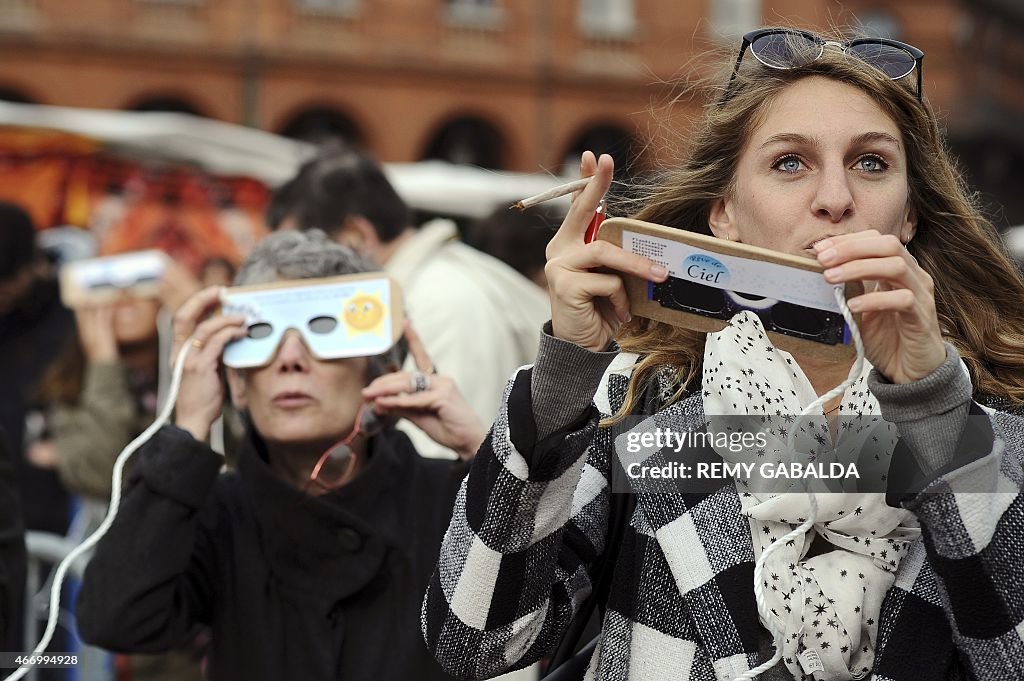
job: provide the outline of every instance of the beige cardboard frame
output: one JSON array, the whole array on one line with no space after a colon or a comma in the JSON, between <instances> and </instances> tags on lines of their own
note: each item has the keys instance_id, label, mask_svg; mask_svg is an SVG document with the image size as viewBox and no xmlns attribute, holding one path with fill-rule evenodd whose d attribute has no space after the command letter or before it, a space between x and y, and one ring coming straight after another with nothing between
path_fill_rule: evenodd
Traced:
<instances>
[{"instance_id":1,"label":"beige cardboard frame","mask_svg":"<svg viewBox=\"0 0 1024 681\"><path fill-rule=\"evenodd\" d=\"M652 223L626 218L608 218L601 225L597 238L622 247L622 231L631 231L689 245L715 253L781 265L811 272L821 273L826 269L815 260ZM709 333L721 331L727 326L727 321L667 308L648 298L648 280L629 275L623 275L632 314L676 326ZM797 354L836 361L850 361L857 355L853 344L829 345L773 332L766 333L776 348ZM848 283L845 290L848 299L862 293L864 288L860 282ZM855 319L859 324L859 315L854 315Z\"/></svg>"}]
</instances>

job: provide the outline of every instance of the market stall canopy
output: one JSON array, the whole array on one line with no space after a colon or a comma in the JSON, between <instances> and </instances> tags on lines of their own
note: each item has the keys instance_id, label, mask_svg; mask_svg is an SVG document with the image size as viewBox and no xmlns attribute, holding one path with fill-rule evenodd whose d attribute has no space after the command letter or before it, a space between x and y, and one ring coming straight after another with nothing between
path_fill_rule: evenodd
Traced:
<instances>
[{"instance_id":1,"label":"market stall canopy","mask_svg":"<svg viewBox=\"0 0 1024 681\"><path fill-rule=\"evenodd\" d=\"M308 144L253 128L180 113L130 112L0 102L0 126L51 130L95 140L107 151L144 160L163 161L196 166L213 175L250 177L272 188L291 178L303 162L313 156L315 148ZM494 171L468 166L460 166L441 161L385 164L385 171L398 192L408 204L419 211L471 218L484 217L496 207L547 190L565 180L551 175ZM563 210L569 205L567 197L552 203Z\"/></svg>"},{"instance_id":2,"label":"market stall canopy","mask_svg":"<svg viewBox=\"0 0 1024 681\"><path fill-rule=\"evenodd\" d=\"M410 206L425 212L474 218L483 218L499 206L508 206L520 199L537 194L563 183L565 179L547 175L493 171L471 166L456 165L441 161L423 161L414 163L401 163L385 164L385 171L396 190ZM569 197L565 196L544 204L565 210L569 207Z\"/></svg>"},{"instance_id":3,"label":"market stall canopy","mask_svg":"<svg viewBox=\"0 0 1024 681\"><path fill-rule=\"evenodd\" d=\"M273 187L289 179L301 162L313 154L313 148L306 144L256 129L185 114L153 112L127 112L0 102L0 126L46 129L73 134L99 141L109 152L156 160L161 160L199 166L215 175L251 177Z\"/></svg>"}]
</instances>

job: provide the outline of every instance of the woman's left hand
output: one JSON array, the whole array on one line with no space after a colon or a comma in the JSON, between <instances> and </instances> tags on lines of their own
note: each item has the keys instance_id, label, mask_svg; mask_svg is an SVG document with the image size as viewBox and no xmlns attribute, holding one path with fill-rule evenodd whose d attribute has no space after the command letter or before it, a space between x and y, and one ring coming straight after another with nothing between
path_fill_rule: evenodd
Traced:
<instances>
[{"instance_id":1,"label":"woman's left hand","mask_svg":"<svg viewBox=\"0 0 1024 681\"><path fill-rule=\"evenodd\" d=\"M899 384L920 380L935 371L946 360L945 348L936 313L933 278L921 267L895 235L881 235L876 229L828 238L815 245L819 262L826 267L825 280L835 284L862 280L866 292L847 301L852 312L860 314L859 328L864 342L866 359L891 382Z\"/></svg>"},{"instance_id":2,"label":"woman's left hand","mask_svg":"<svg viewBox=\"0 0 1024 681\"><path fill-rule=\"evenodd\" d=\"M378 414L388 414L408 419L438 443L453 450L463 459L468 459L475 455L486 435L486 429L472 408L465 400L453 380L445 375L434 373L433 365L420 339L407 322L405 333L417 370L413 372L399 371L380 376L363 389L362 396Z\"/></svg>"}]
</instances>

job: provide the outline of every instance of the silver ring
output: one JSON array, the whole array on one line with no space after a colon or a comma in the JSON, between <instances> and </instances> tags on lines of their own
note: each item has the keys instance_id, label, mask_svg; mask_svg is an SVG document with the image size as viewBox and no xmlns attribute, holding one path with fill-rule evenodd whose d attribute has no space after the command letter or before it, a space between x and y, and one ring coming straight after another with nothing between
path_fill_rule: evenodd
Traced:
<instances>
[{"instance_id":1,"label":"silver ring","mask_svg":"<svg viewBox=\"0 0 1024 681\"><path fill-rule=\"evenodd\" d=\"M411 376L411 386L412 392L416 393L425 391L430 388L430 381L428 376L419 371L415 371Z\"/></svg>"}]
</instances>

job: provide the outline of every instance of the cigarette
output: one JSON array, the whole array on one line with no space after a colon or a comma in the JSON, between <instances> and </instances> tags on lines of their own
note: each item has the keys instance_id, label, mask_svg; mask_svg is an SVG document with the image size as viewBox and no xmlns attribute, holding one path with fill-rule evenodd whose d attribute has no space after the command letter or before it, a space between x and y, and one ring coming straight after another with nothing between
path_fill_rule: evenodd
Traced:
<instances>
[{"instance_id":1,"label":"cigarette","mask_svg":"<svg viewBox=\"0 0 1024 681\"><path fill-rule=\"evenodd\" d=\"M509 208L515 208L520 210L524 210L535 205L581 190L585 188L593 177L586 177L563 184L546 191L523 199L513 204Z\"/></svg>"}]
</instances>

